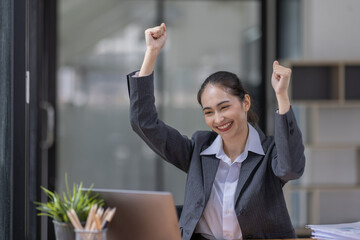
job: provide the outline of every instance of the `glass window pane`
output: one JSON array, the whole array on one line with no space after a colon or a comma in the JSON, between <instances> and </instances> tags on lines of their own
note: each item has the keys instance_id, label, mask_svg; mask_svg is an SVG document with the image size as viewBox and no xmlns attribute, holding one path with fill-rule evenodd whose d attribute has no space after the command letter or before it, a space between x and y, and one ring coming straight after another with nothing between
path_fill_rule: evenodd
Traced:
<instances>
[{"instance_id":1,"label":"glass window pane","mask_svg":"<svg viewBox=\"0 0 360 240\"><path fill-rule=\"evenodd\" d=\"M151 26L156 14L155 1L136 1L90 0L86 1L60 0L59 33L59 63L57 85L58 83L58 132L57 185L58 189L64 189L64 177L66 172L71 182L83 182L87 187L94 183L95 187L141 189L154 189L154 166L155 156L141 140L132 131L129 121L129 102L126 81L126 74L140 66L145 50L145 46L143 34L145 28Z\"/></svg>"}]
</instances>

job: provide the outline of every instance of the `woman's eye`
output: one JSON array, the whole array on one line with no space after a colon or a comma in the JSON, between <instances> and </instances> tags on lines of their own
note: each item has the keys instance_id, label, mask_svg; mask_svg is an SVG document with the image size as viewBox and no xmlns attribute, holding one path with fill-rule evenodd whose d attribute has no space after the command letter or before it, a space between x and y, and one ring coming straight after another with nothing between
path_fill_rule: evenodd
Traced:
<instances>
[{"instance_id":1,"label":"woman's eye","mask_svg":"<svg viewBox=\"0 0 360 240\"><path fill-rule=\"evenodd\" d=\"M207 112L204 112L205 115L209 115L213 113L210 111Z\"/></svg>"},{"instance_id":2,"label":"woman's eye","mask_svg":"<svg viewBox=\"0 0 360 240\"><path fill-rule=\"evenodd\" d=\"M221 110L228 108L230 106L223 106L222 108L221 106Z\"/></svg>"}]
</instances>

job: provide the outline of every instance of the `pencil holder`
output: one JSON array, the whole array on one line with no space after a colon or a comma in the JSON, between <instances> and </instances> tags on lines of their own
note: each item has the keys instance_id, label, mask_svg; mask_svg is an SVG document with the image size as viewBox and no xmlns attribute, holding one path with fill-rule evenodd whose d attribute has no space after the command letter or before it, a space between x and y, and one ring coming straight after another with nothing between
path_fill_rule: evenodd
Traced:
<instances>
[{"instance_id":1,"label":"pencil holder","mask_svg":"<svg viewBox=\"0 0 360 240\"><path fill-rule=\"evenodd\" d=\"M98 230L81 230L75 229L76 240L106 240L106 237L107 229L104 229L100 231Z\"/></svg>"}]
</instances>

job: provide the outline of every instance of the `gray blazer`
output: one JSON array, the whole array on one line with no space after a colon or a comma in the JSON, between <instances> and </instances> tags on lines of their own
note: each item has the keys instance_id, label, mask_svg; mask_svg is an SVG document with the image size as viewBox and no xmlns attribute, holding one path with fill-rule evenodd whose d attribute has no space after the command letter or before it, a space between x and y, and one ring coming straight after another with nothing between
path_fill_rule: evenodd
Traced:
<instances>
[{"instance_id":1,"label":"gray blazer","mask_svg":"<svg viewBox=\"0 0 360 240\"><path fill-rule=\"evenodd\" d=\"M290 220L283 194L282 188L287 181L299 178L303 173L305 164L304 149L301 133L297 125L293 111L291 110L283 115L275 114L275 137L268 137L256 126L265 155L264 156L249 152L248 157L242 164L235 196L235 209L244 239L269 238L291 238L296 236ZM208 201L219 163L219 159L212 155L199 156L201 152L212 144L217 134L211 131L198 131L194 133L191 139L182 135L175 129L167 125L159 119L156 111L154 94L153 75L136 78L132 72L128 76L128 87L130 99L130 119L133 130L145 141L150 148L164 159L187 173L186 190L182 213L179 222L183 240L194 239L193 235L196 226Z\"/></svg>"}]
</instances>

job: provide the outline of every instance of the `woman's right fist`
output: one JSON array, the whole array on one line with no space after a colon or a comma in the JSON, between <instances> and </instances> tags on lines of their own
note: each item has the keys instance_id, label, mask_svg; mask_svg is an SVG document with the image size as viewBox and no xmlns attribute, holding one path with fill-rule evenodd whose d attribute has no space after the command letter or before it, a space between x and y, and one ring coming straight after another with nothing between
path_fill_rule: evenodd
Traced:
<instances>
[{"instance_id":1,"label":"woman's right fist","mask_svg":"<svg viewBox=\"0 0 360 240\"><path fill-rule=\"evenodd\" d=\"M155 50L160 51L161 49L164 45L166 41L167 36L166 31L166 27L165 23L163 23L159 26L158 26L151 28L145 30L145 37L146 45L149 50Z\"/></svg>"}]
</instances>

